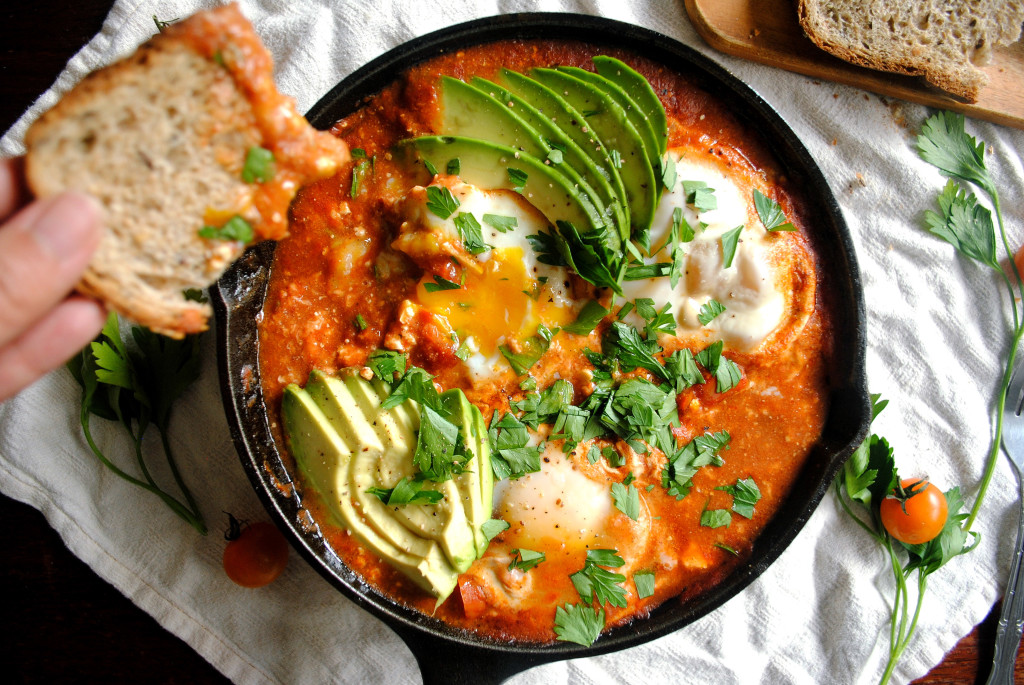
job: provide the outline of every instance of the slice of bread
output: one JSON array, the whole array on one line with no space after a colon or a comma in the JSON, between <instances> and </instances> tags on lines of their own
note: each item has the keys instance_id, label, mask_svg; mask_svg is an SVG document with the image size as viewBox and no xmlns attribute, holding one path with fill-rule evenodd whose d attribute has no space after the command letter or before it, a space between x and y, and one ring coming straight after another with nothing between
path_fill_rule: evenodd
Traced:
<instances>
[{"instance_id":1,"label":"slice of bread","mask_svg":"<svg viewBox=\"0 0 1024 685\"><path fill-rule=\"evenodd\" d=\"M294 102L274 89L271 57L235 5L199 14L163 30L126 59L88 76L27 131L26 174L31 190L40 197L71 189L88 192L103 204L106 232L78 288L126 317L172 338L206 329L211 307L185 297L185 290L208 287L244 250L248 237L215 230L240 216L253 230L253 240L282 237L287 229L288 206L300 185L334 174L349 157L344 143L329 134L315 131L295 109ZM273 153L270 175L242 180L247 156L254 147Z\"/></svg>"},{"instance_id":2,"label":"slice of bread","mask_svg":"<svg viewBox=\"0 0 1024 685\"><path fill-rule=\"evenodd\" d=\"M1024 0L798 0L799 21L805 33L820 48L844 60L874 69L923 77L937 87L974 103L988 78L978 67L988 63L995 45L1012 43L1019 39L1024 18Z\"/></svg>"}]
</instances>

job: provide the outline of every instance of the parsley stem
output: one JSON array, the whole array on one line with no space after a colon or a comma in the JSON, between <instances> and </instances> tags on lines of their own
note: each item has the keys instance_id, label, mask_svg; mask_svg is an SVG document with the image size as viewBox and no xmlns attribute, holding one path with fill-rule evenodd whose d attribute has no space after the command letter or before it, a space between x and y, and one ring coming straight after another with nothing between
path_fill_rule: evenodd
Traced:
<instances>
[{"instance_id":1,"label":"parsley stem","mask_svg":"<svg viewBox=\"0 0 1024 685\"><path fill-rule=\"evenodd\" d=\"M192 525L205 534L206 530L205 523L201 513L191 493L180 474L171 450L168 436L166 432L158 426L158 430L171 472L179 489L185 497L190 511L193 515L195 520Z\"/></svg>"}]
</instances>

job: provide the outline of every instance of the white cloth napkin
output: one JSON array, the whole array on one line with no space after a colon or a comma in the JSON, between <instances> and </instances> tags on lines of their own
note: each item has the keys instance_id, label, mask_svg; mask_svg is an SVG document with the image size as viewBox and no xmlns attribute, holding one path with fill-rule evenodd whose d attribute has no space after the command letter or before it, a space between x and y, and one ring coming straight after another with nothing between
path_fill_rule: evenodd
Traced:
<instances>
[{"instance_id":1,"label":"white cloth napkin","mask_svg":"<svg viewBox=\"0 0 1024 685\"><path fill-rule=\"evenodd\" d=\"M922 108L714 53L697 37L679 1L621 2L613 0L406 2L399 0L246 0L240 4L276 58L278 85L306 110L344 75L407 39L469 19L516 11L568 11L597 14L657 30L709 55L759 92L795 130L825 173L854 235L869 307L869 387L891 401L874 428L890 439L903 474L926 474L944 487L960 484L972 502L991 437L990 421L1009 329L1006 300L995 275L955 255L953 248L923 231L920 220L944 181L912 150L914 136L928 112ZM246 590L233 585L220 569L222 510L255 520L266 517L238 462L221 407L212 334L205 337L202 374L173 415L171 441L184 474L214 531L202 538L153 497L113 476L92 457L78 427L79 390L66 370L56 371L0 407L0 491L40 509L76 555L237 683L415 682L420 679L411 653L389 629L332 588L294 553L284 577L264 589ZM512 678L514 683L701 682L728 683L874 683L880 677L887 651L887 622L894 581L878 548L839 511L830 493L790 548L749 588L705 618L673 634L623 652L538 667ZM1001 462L975 530L983 535L980 547L932 576L918 630L893 680L905 682L925 673L984 617L1003 590L1014 532L1013 477ZM84 74L129 52L154 32L153 15L171 20L213 3L207 0L119 0L98 35L73 58L60 78L0 140L0 154L19 154L26 126ZM1024 237L1024 172L1017 151L1024 149L1024 132L969 120L969 129L989 143L988 159L1002 193L1013 245ZM130 466L128 447L110 423L93 422L100 448Z\"/></svg>"}]
</instances>

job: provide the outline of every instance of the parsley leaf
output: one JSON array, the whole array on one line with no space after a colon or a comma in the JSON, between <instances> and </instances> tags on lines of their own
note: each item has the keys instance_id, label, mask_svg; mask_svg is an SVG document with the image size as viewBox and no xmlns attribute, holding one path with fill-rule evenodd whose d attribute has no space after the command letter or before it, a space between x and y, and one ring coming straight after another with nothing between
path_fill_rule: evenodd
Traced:
<instances>
[{"instance_id":1,"label":"parsley leaf","mask_svg":"<svg viewBox=\"0 0 1024 685\"><path fill-rule=\"evenodd\" d=\"M513 186L512 188L515 192L522 193L528 178L528 174L521 170L510 167L507 170L509 182Z\"/></svg>"},{"instance_id":2,"label":"parsley leaf","mask_svg":"<svg viewBox=\"0 0 1024 685\"><path fill-rule=\"evenodd\" d=\"M424 489L424 481L416 480L407 476L398 481L393 488L379 488L375 487L367 488L367 492L377 497L385 504L391 506L398 506L410 504L435 504L444 499L444 495L440 491Z\"/></svg>"},{"instance_id":3,"label":"parsley leaf","mask_svg":"<svg viewBox=\"0 0 1024 685\"><path fill-rule=\"evenodd\" d=\"M920 157L925 161L937 167L942 174L978 185L990 195L998 194L984 161L985 142L980 142L965 132L965 120L964 115L942 110L925 121L917 141L917 146Z\"/></svg>"},{"instance_id":4,"label":"parsley leaf","mask_svg":"<svg viewBox=\"0 0 1024 685\"><path fill-rule=\"evenodd\" d=\"M938 198L941 215L929 210L925 212L926 226L931 233L945 240L966 256L994 268L999 269L996 253L995 231L990 210L978 204L976 196L958 187L954 181L949 180Z\"/></svg>"},{"instance_id":5,"label":"parsley leaf","mask_svg":"<svg viewBox=\"0 0 1024 685\"><path fill-rule=\"evenodd\" d=\"M729 486L720 486L715 489L727 492L732 495L734 499L732 509L736 513L748 519L753 518L754 508L761 497L761 493L755 481L751 478L737 480L736 484Z\"/></svg>"},{"instance_id":6,"label":"parsley leaf","mask_svg":"<svg viewBox=\"0 0 1024 685\"><path fill-rule=\"evenodd\" d=\"M655 575L654 571L639 571L634 574L633 578L637 593L638 598L642 599L648 597L653 596L655 591Z\"/></svg>"},{"instance_id":7,"label":"parsley leaf","mask_svg":"<svg viewBox=\"0 0 1024 685\"><path fill-rule=\"evenodd\" d=\"M574 322L563 327L563 329L576 335L590 335L603 318L611 312L595 300L590 300L582 308Z\"/></svg>"},{"instance_id":8,"label":"parsley leaf","mask_svg":"<svg viewBox=\"0 0 1024 685\"><path fill-rule=\"evenodd\" d=\"M512 559L508 566L508 570L512 570L517 569L524 572L528 571L546 560L544 553L522 548L512 550Z\"/></svg>"},{"instance_id":9,"label":"parsley leaf","mask_svg":"<svg viewBox=\"0 0 1024 685\"><path fill-rule=\"evenodd\" d=\"M611 485L611 492L616 508L634 521L638 521L640 508L639 493L635 486L631 483L627 484L616 482Z\"/></svg>"},{"instance_id":10,"label":"parsley leaf","mask_svg":"<svg viewBox=\"0 0 1024 685\"><path fill-rule=\"evenodd\" d=\"M426 478L439 482L450 479L452 475L463 472L466 462L473 456L467 451L458 426L449 421L445 416L428 405L420 405L420 425L418 433L416 449L413 455L413 462Z\"/></svg>"},{"instance_id":11,"label":"parsley leaf","mask_svg":"<svg viewBox=\"0 0 1024 685\"><path fill-rule=\"evenodd\" d=\"M598 605L609 604L624 608L627 604L625 588L621 584L627 579L624 575L612 572L603 567L617 568L624 565L624 561L615 550L599 549L592 549L587 552L587 557L583 568L569 577L583 602L591 602L594 597Z\"/></svg>"},{"instance_id":12,"label":"parsley leaf","mask_svg":"<svg viewBox=\"0 0 1024 685\"><path fill-rule=\"evenodd\" d=\"M720 509L712 510L706 509L701 512L700 523L701 526L712 528L729 527L731 520L731 515L728 510Z\"/></svg>"},{"instance_id":13,"label":"parsley leaf","mask_svg":"<svg viewBox=\"0 0 1024 685\"><path fill-rule=\"evenodd\" d=\"M485 521L481 524L480 529L488 542L492 540L498 535L510 528L510 524L502 519L492 519Z\"/></svg>"},{"instance_id":14,"label":"parsley leaf","mask_svg":"<svg viewBox=\"0 0 1024 685\"><path fill-rule=\"evenodd\" d=\"M766 230L770 232L779 231L795 231L796 227L791 223L787 221L785 215L780 206L774 199L769 198L755 188L753 192L754 204L759 217Z\"/></svg>"},{"instance_id":15,"label":"parsley leaf","mask_svg":"<svg viewBox=\"0 0 1024 685\"><path fill-rule=\"evenodd\" d=\"M457 290L462 287L460 283L457 283L435 274L433 277L434 281L433 283L429 282L424 283L424 288L426 292L431 293L448 290Z\"/></svg>"},{"instance_id":16,"label":"parsley leaf","mask_svg":"<svg viewBox=\"0 0 1024 685\"><path fill-rule=\"evenodd\" d=\"M724 341L719 340L705 348L696 356L696 360L716 377L716 391L721 394L734 387L742 379L742 373L737 365L722 354Z\"/></svg>"},{"instance_id":17,"label":"parsley leaf","mask_svg":"<svg viewBox=\"0 0 1024 685\"><path fill-rule=\"evenodd\" d=\"M389 383L393 381L396 375L400 378L405 373L406 365L406 355L392 350L377 349L370 354L367 365L378 379Z\"/></svg>"},{"instance_id":18,"label":"parsley leaf","mask_svg":"<svg viewBox=\"0 0 1024 685\"><path fill-rule=\"evenodd\" d=\"M483 216L483 222L501 233L505 233L517 227L519 222L516 217L491 214L485 213Z\"/></svg>"},{"instance_id":19,"label":"parsley leaf","mask_svg":"<svg viewBox=\"0 0 1024 685\"><path fill-rule=\"evenodd\" d=\"M586 604L567 604L556 608L554 628L557 640L577 643L584 646L590 646L595 642L604 626L605 620L605 611L601 608L593 608Z\"/></svg>"},{"instance_id":20,"label":"parsley leaf","mask_svg":"<svg viewBox=\"0 0 1024 685\"><path fill-rule=\"evenodd\" d=\"M735 256L740 236L745 226L741 225L727 232L721 236L721 245L723 253L723 268L727 269L731 267Z\"/></svg>"},{"instance_id":21,"label":"parsley leaf","mask_svg":"<svg viewBox=\"0 0 1024 685\"><path fill-rule=\"evenodd\" d=\"M253 182L265 183L273 179L274 175L274 156L271 151L259 146L253 146L248 149L244 163L242 174L243 181L247 183L255 183Z\"/></svg>"},{"instance_id":22,"label":"parsley leaf","mask_svg":"<svg viewBox=\"0 0 1024 685\"><path fill-rule=\"evenodd\" d=\"M499 421L498 412L494 412L488 432L491 449L491 468L496 480L515 479L526 474L541 471L540 458L541 448L537 446L529 446L530 438L526 425L512 414L506 413Z\"/></svg>"},{"instance_id":23,"label":"parsley leaf","mask_svg":"<svg viewBox=\"0 0 1024 685\"><path fill-rule=\"evenodd\" d=\"M461 164L460 159L456 157L448 161L446 167L446 171L447 175L456 176L460 175L461 169Z\"/></svg>"},{"instance_id":24,"label":"parsley leaf","mask_svg":"<svg viewBox=\"0 0 1024 685\"><path fill-rule=\"evenodd\" d=\"M459 212L453 219L461 237L466 251L474 255L482 253L490 249L490 246L484 242L482 232L482 227L473 214L463 212Z\"/></svg>"},{"instance_id":25,"label":"parsley leaf","mask_svg":"<svg viewBox=\"0 0 1024 685\"><path fill-rule=\"evenodd\" d=\"M206 239L236 241L244 243L250 243L254 238L254 231L251 225L244 219L241 216L235 215L228 220L224 225L219 227L208 225L202 227L198 232L199 236Z\"/></svg>"},{"instance_id":26,"label":"parsley leaf","mask_svg":"<svg viewBox=\"0 0 1024 685\"><path fill-rule=\"evenodd\" d=\"M459 200L453 196L449 188L441 186L431 185L426 188L427 196L426 207L437 216L442 219L447 219L457 210L460 205Z\"/></svg>"},{"instance_id":27,"label":"parsley leaf","mask_svg":"<svg viewBox=\"0 0 1024 685\"><path fill-rule=\"evenodd\" d=\"M698 321L704 326L706 326L719 315L726 310L725 306L716 300L715 299L711 299L701 307L701 309L698 315Z\"/></svg>"},{"instance_id":28,"label":"parsley leaf","mask_svg":"<svg viewBox=\"0 0 1024 685\"><path fill-rule=\"evenodd\" d=\"M708 211L717 209L717 199L714 195L714 189L707 187L706 183L702 181L683 181L682 183L687 203L693 205L697 210Z\"/></svg>"},{"instance_id":29,"label":"parsley leaf","mask_svg":"<svg viewBox=\"0 0 1024 685\"><path fill-rule=\"evenodd\" d=\"M514 351L507 345L500 345L499 350L508 362L517 375L523 375L546 353L550 346L550 339L546 339L540 335L534 335L520 342L518 352Z\"/></svg>"}]
</instances>

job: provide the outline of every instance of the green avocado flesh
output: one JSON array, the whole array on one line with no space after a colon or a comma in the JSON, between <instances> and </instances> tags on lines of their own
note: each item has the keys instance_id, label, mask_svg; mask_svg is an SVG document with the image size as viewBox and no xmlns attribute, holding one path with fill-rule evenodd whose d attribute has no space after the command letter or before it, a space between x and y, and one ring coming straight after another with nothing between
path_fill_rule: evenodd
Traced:
<instances>
[{"instance_id":1,"label":"green avocado flesh","mask_svg":"<svg viewBox=\"0 0 1024 685\"><path fill-rule=\"evenodd\" d=\"M598 74L619 85L646 114L658 143L657 149L658 157L664 156L667 150L667 138L668 134L667 117L663 106L654 89L646 78L620 60L607 56L595 56L592 61Z\"/></svg>"},{"instance_id":2,"label":"green avocado flesh","mask_svg":"<svg viewBox=\"0 0 1024 685\"><path fill-rule=\"evenodd\" d=\"M568 181L588 197L600 215L606 214L604 200L561 154L562 161L555 162L551 161L553 147L540 134L537 130L510 108L485 91L448 76L441 76L442 117L441 128L442 134L485 140L513 148L546 162L567 177Z\"/></svg>"},{"instance_id":3,"label":"green avocado flesh","mask_svg":"<svg viewBox=\"0 0 1024 685\"><path fill-rule=\"evenodd\" d=\"M558 70L584 81L597 88L610 97L619 105L642 139L649 163L652 168L660 167L659 143L647 115L622 87L599 74L576 67L559 66Z\"/></svg>"},{"instance_id":4,"label":"green avocado flesh","mask_svg":"<svg viewBox=\"0 0 1024 685\"><path fill-rule=\"evenodd\" d=\"M648 230L652 222L657 199L655 179L642 139L622 108L607 94L585 81L562 71L544 68L536 68L531 71L531 76L562 96L575 110L583 113L588 129L601 140L607 153L611 157L618 153L617 161L612 161L619 174L626 194L633 234Z\"/></svg>"},{"instance_id":5,"label":"green avocado flesh","mask_svg":"<svg viewBox=\"0 0 1024 685\"><path fill-rule=\"evenodd\" d=\"M526 179L521 188L521 194L543 214L553 226L560 221L567 221L585 233L605 226L602 218L588 197L559 172L535 157L506 146L482 140L457 136L430 136L403 141L402 145L410 145L419 153L420 157L439 169L445 168L451 159L460 159L460 177L467 182L484 189L518 189L517 181L508 170L512 169L526 174Z\"/></svg>"},{"instance_id":6,"label":"green avocado flesh","mask_svg":"<svg viewBox=\"0 0 1024 685\"><path fill-rule=\"evenodd\" d=\"M512 92L518 95L555 124L586 153L597 170L608 182L614 191L617 202L623 208L625 216L618 226L621 239L628 240L630 232L628 216L627 195L621 178L601 140L592 134L586 125L585 117L558 94L532 78L507 69L501 72L501 83Z\"/></svg>"},{"instance_id":7,"label":"green avocado flesh","mask_svg":"<svg viewBox=\"0 0 1024 685\"><path fill-rule=\"evenodd\" d=\"M404 478L417 475L413 461L419 426L419 407L410 400L389 409L380 408L390 389L380 381L366 381L350 368L333 378L314 370L305 388L292 384L285 389L282 407L284 430L292 455L307 481L317 492L337 522L358 538L366 547L442 602L454 589L459 573L464 572L488 545L480 527L491 516L493 479L482 416L460 390L451 390L442 395L454 423L460 427L472 458L464 472L443 483L426 482L424 488L440 491L445 497L434 504L387 505L368 490L374 488L390 489Z\"/></svg>"},{"instance_id":8,"label":"green avocado flesh","mask_svg":"<svg viewBox=\"0 0 1024 685\"><path fill-rule=\"evenodd\" d=\"M474 77L471 82L472 86L486 93L516 112L522 120L530 126L552 147L562 151L565 164L577 170L582 178L594 191L605 209L604 217L606 224L619 228L628 226L628 221L622 200L613 188L606 175L602 174L587 153L555 123L527 101L495 83L479 77ZM487 139L489 134L485 133L477 137Z\"/></svg>"}]
</instances>

